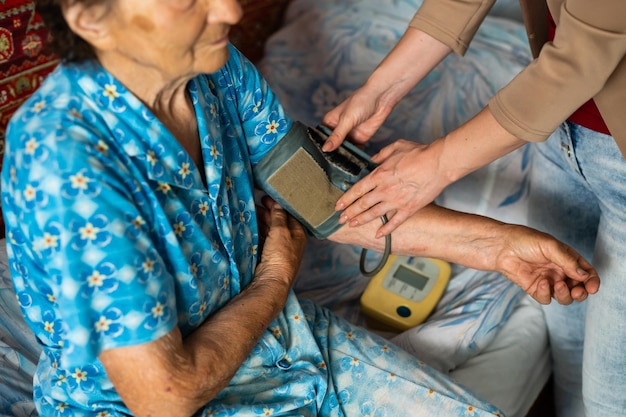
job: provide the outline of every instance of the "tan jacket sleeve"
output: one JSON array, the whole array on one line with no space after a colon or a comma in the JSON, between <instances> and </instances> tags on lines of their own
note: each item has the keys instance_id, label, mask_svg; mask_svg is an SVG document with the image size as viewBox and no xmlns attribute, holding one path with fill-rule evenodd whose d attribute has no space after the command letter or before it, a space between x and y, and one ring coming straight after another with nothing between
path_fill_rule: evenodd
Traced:
<instances>
[{"instance_id":1,"label":"tan jacket sleeve","mask_svg":"<svg viewBox=\"0 0 626 417\"><path fill-rule=\"evenodd\" d=\"M489 107L497 121L508 131L518 137L530 141L543 141L581 105L591 98L603 93L604 86L614 73L626 71L626 0L549 0L548 5L557 24L557 31L553 42L545 44L538 58L490 100Z\"/></svg>"},{"instance_id":2,"label":"tan jacket sleeve","mask_svg":"<svg viewBox=\"0 0 626 417\"><path fill-rule=\"evenodd\" d=\"M487 14L496 0L424 0L421 6L409 24L409 26L425 32L450 47L456 54L463 55L466 51L470 42Z\"/></svg>"}]
</instances>

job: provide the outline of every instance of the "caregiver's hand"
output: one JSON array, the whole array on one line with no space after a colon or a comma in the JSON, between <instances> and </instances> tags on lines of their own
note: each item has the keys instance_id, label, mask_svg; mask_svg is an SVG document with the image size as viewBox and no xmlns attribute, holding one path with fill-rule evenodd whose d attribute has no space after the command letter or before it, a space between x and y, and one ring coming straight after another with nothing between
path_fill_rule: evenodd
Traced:
<instances>
[{"instance_id":1,"label":"caregiver's hand","mask_svg":"<svg viewBox=\"0 0 626 417\"><path fill-rule=\"evenodd\" d=\"M527 143L507 131L497 121L489 109L485 107L478 114L458 128L427 145L405 140L399 140L384 148L371 158L379 165L375 170L352 187L337 201L336 210L344 210L340 219L341 224L348 222L352 226L366 223L387 213L396 212L383 227L376 232L377 237L389 234L413 214L432 201L451 183L480 168Z\"/></svg>"},{"instance_id":2,"label":"caregiver's hand","mask_svg":"<svg viewBox=\"0 0 626 417\"><path fill-rule=\"evenodd\" d=\"M395 103L385 98L385 86L378 88L367 84L357 90L347 99L326 114L323 119L322 124L332 128L332 132L324 144L322 150L328 152L337 149L348 135L354 144L362 145L369 140L385 121L393 109Z\"/></svg>"},{"instance_id":3,"label":"caregiver's hand","mask_svg":"<svg viewBox=\"0 0 626 417\"><path fill-rule=\"evenodd\" d=\"M446 56L451 52L451 48L437 39L416 28L408 27L399 41L388 55L383 59L364 84L338 106L327 113L323 119L323 124L334 129L323 148L324 151L331 151L337 148L348 135L357 144L362 144L369 140L380 127L393 109L402 99L411 90Z\"/></svg>"},{"instance_id":4,"label":"caregiver's hand","mask_svg":"<svg viewBox=\"0 0 626 417\"><path fill-rule=\"evenodd\" d=\"M401 139L384 148L371 159L380 165L368 175L349 189L336 203L336 210L343 210L339 223L355 226L367 223L388 213L395 212L388 222L377 230L376 237L380 237L390 233L417 211L434 200L453 179L441 174L439 168L439 153L443 145L443 141L436 141L429 145L421 144Z\"/></svg>"}]
</instances>

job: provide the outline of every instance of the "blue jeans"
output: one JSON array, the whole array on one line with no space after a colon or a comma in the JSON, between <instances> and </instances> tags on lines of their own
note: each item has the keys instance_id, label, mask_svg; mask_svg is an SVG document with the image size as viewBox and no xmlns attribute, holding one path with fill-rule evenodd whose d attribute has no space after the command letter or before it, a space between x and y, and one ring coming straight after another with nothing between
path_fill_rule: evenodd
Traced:
<instances>
[{"instance_id":1,"label":"blue jeans","mask_svg":"<svg viewBox=\"0 0 626 417\"><path fill-rule=\"evenodd\" d=\"M548 325L554 368L556 406L559 417L611 417L625 415L626 406L626 162L611 136L601 134L572 123L564 123L545 143L533 144L529 217L530 225L553 235L571 246L593 263L601 278L600 291L585 302L563 307L554 302L544 309Z\"/></svg>"}]
</instances>

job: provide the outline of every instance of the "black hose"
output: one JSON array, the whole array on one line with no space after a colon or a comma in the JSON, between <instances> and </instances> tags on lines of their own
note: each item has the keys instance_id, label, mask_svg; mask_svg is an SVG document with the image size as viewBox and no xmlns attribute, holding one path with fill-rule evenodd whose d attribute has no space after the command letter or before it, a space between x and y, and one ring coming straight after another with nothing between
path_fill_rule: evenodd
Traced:
<instances>
[{"instance_id":1,"label":"black hose","mask_svg":"<svg viewBox=\"0 0 626 417\"><path fill-rule=\"evenodd\" d=\"M370 271L365 270L365 264L367 251L366 247L362 249L360 260L360 270L363 275L367 277L372 277L382 270L386 263L389 257L391 250L391 235L387 234L385 237L385 248L383 252L382 257L379 262L377 266ZM388 220L385 214L381 218L383 225L387 223Z\"/></svg>"}]
</instances>

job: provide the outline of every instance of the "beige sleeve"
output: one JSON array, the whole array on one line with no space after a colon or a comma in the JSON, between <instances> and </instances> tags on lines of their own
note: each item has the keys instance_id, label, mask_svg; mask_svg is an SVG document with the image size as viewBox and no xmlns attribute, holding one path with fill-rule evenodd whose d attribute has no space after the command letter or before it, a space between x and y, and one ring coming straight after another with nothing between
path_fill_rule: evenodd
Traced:
<instances>
[{"instance_id":1,"label":"beige sleeve","mask_svg":"<svg viewBox=\"0 0 626 417\"><path fill-rule=\"evenodd\" d=\"M602 90L607 81L626 57L626 0L565 0L560 9L552 11L558 27L554 40L544 45L538 58L492 98L489 103L489 108L498 122L509 132L522 139L529 141L543 141L565 120L579 107Z\"/></svg>"},{"instance_id":2,"label":"beige sleeve","mask_svg":"<svg viewBox=\"0 0 626 417\"><path fill-rule=\"evenodd\" d=\"M470 42L487 14L496 0L424 0L421 6L409 24L409 26L425 32L450 47L456 54L463 55L466 51Z\"/></svg>"}]
</instances>

